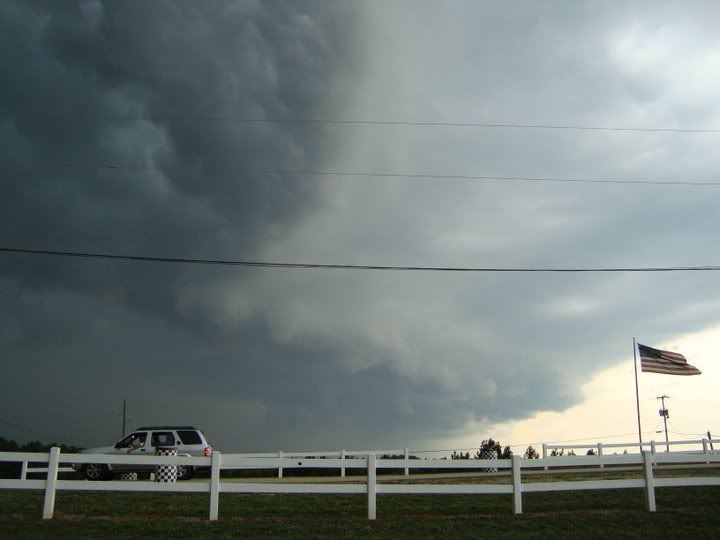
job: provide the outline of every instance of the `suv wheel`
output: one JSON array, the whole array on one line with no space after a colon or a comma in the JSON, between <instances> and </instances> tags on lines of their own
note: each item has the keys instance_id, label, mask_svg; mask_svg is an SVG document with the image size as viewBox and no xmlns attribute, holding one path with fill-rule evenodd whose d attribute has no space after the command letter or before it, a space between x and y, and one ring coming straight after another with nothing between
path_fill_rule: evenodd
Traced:
<instances>
[{"instance_id":1,"label":"suv wheel","mask_svg":"<svg viewBox=\"0 0 720 540\"><path fill-rule=\"evenodd\" d=\"M194 471L193 467L184 465L177 465L177 480L190 480L194 475Z\"/></svg>"},{"instance_id":2,"label":"suv wheel","mask_svg":"<svg viewBox=\"0 0 720 540\"><path fill-rule=\"evenodd\" d=\"M106 464L86 464L84 471L84 475L87 480L94 481L104 480L111 476L111 474Z\"/></svg>"}]
</instances>

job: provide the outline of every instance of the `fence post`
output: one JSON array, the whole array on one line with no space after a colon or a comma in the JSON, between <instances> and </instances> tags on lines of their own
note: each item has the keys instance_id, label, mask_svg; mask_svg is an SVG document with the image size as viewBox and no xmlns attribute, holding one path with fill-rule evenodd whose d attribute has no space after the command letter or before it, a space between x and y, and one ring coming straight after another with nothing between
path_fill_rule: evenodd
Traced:
<instances>
[{"instance_id":1,"label":"fence post","mask_svg":"<svg viewBox=\"0 0 720 540\"><path fill-rule=\"evenodd\" d=\"M23 480L27 480L28 463L27 461L23 461L22 464L20 479Z\"/></svg>"},{"instance_id":2,"label":"fence post","mask_svg":"<svg viewBox=\"0 0 720 540\"><path fill-rule=\"evenodd\" d=\"M645 483L645 493L646 509L651 512L656 512L656 505L654 485L654 479L652 467L653 465L653 455L644 451L642 452Z\"/></svg>"},{"instance_id":3,"label":"fence post","mask_svg":"<svg viewBox=\"0 0 720 540\"><path fill-rule=\"evenodd\" d=\"M547 458L547 447L546 443L543 443L542 446L542 457L543 459ZM544 469L545 470L547 471L548 470L548 466L545 466Z\"/></svg>"},{"instance_id":4,"label":"fence post","mask_svg":"<svg viewBox=\"0 0 720 540\"><path fill-rule=\"evenodd\" d=\"M702 441L703 450L703 454L708 454L708 444L707 439L703 438ZM711 462L707 461L706 464L708 464Z\"/></svg>"},{"instance_id":5,"label":"fence post","mask_svg":"<svg viewBox=\"0 0 720 540\"><path fill-rule=\"evenodd\" d=\"M48 468L44 501L43 512L43 519L52 519L54 511L55 495L58 472L60 448L58 447L52 447L50 450L48 462Z\"/></svg>"},{"instance_id":6,"label":"fence post","mask_svg":"<svg viewBox=\"0 0 720 540\"><path fill-rule=\"evenodd\" d=\"M603 444L602 442L598 442L597 447L597 452L599 457L602 458L603 454ZM604 463L603 465L602 460L601 458L600 468L604 468Z\"/></svg>"},{"instance_id":7,"label":"fence post","mask_svg":"<svg viewBox=\"0 0 720 540\"><path fill-rule=\"evenodd\" d=\"M340 459L344 461L346 457L346 450L344 449L342 449ZM341 467L340 473L341 477L345 477L346 472L345 471L345 467Z\"/></svg>"},{"instance_id":8,"label":"fence post","mask_svg":"<svg viewBox=\"0 0 720 540\"><path fill-rule=\"evenodd\" d=\"M409 450L410 449L406 448L404 450L404 457L406 461L409 460ZM407 466L404 470L404 474L405 476L409 476L409 469Z\"/></svg>"},{"instance_id":9,"label":"fence post","mask_svg":"<svg viewBox=\"0 0 720 540\"><path fill-rule=\"evenodd\" d=\"M210 505L209 520L214 521L218 519L219 509L220 478L221 464L221 451L213 450L211 457L211 466L209 492L210 492Z\"/></svg>"},{"instance_id":10,"label":"fence post","mask_svg":"<svg viewBox=\"0 0 720 540\"><path fill-rule=\"evenodd\" d=\"M376 454L368 454L367 459L367 486L368 508L368 520L376 520Z\"/></svg>"},{"instance_id":11,"label":"fence post","mask_svg":"<svg viewBox=\"0 0 720 540\"><path fill-rule=\"evenodd\" d=\"M279 464L278 471L278 478L283 478L283 467L280 465ZM278 451L278 457L282 459L284 456L284 454L282 450Z\"/></svg>"},{"instance_id":12,"label":"fence post","mask_svg":"<svg viewBox=\"0 0 720 540\"><path fill-rule=\"evenodd\" d=\"M512 467L513 502L513 510L514 514L522 514L522 500L521 465L521 458L517 455L513 455L511 459Z\"/></svg>"}]
</instances>

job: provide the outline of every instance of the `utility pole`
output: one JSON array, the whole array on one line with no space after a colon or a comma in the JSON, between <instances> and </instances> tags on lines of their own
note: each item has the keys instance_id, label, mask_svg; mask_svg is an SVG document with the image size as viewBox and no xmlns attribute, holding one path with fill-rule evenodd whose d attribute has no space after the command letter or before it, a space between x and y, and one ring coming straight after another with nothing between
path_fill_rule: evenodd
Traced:
<instances>
[{"instance_id":1,"label":"utility pole","mask_svg":"<svg viewBox=\"0 0 720 540\"><path fill-rule=\"evenodd\" d=\"M637 343L635 337L633 337L633 349L634 367L636 402L636 407L638 428L639 446L640 453L642 454L643 448L642 434L640 413L639 400L638 378L637 373Z\"/></svg>"},{"instance_id":2,"label":"utility pole","mask_svg":"<svg viewBox=\"0 0 720 540\"><path fill-rule=\"evenodd\" d=\"M667 428L667 419L669 416L669 412L665 405L665 399L669 399L671 397L666 395L658 396L657 395L657 399L661 400L662 407L659 411L659 415L663 417L664 427L666 442L666 451L669 452L669 442Z\"/></svg>"},{"instance_id":3,"label":"utility pole","mask_svg":"<svg viewBox=\"0 0 720 540\"><path fill-rule=\"evenodd\" d=\"M122 422L122 431L121 438L125 436L126 432L126 400L123 400Z\"/></svg>"},{"instance_id":4,"label":"utility pole","mask_svg":"<svg viewBox=\"0 0 720 540\"><path fill-rule=\"evenodd\" d=\"M710 445L711 450L714 450L713 445L711 434L712 433L708 430L707 432L708 438Z\"/></svg>"}]
</instances>

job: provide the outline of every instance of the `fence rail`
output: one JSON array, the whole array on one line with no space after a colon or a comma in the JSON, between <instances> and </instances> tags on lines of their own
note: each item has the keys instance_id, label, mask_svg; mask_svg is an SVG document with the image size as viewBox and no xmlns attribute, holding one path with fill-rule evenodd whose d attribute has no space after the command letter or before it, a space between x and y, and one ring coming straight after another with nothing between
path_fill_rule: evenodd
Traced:
<instances>
[{"instance_id":1,"label":"fence rail","mask_svg":"<svg viewBox=\"0 0 720 540\"><path fill-rule=\"evenodd\" d=\"M247 469L276 469L278 478L283 478L284 474L283 467L270 460L285 458L298 458L339 459L344 461L336 467L340 470L340 477L346 477L345 460L354 456L365 456L373 454L380 458L384 456L402 456L406 459L413 459L412 466L404 468L404 475L409 476L411 468L415 468L420 455L425 454L449 453L454 450L429 450L405 448L401 449L367 450L311 451L284 451L235 454L250 458L263 458L252 466L244 465L238 468ZM615 443L594 442L585 444L558 444L542 443L542 458L551 457L552 450L559 450L592 449L598 455L603 455L605 450L609 449L626 448L649 449L652 454L656 454L658 445L679 446L698 445L703 448L699 450L692 450L680 449L684 453L714 453L713 447L714 439L699 439L697 440L681 440L658 443L651 441L641 444L637 442ZM602 468L605 464L598 464Z\"/></svg>"},{"instance_id":2,"label":"fence rail","mask_svg":"<svg viewBox=\"0 0 720 540\"><path fill-rule=\"evenodd\" d=\"M694 440L675 440L658 442L654 441L641 442L611 443L595 442L583 444L557 444L543 443L542 446L544 454L548 450L556 450L595 449L622 448L650 449L653 454L658 446L663 447L684 446L693 445L703 447L698 452L708 453L712 451L713 443L717 443L717 440L703 438ZM687 452L685 449L681 451Z\"/></svg>"},{"instance_id":3,"label":"fence rail","mask_svg":"<svg viewBox=\"0 0 720 540\"><path fill-rule=\"evenodd\" d=\"M474 459L443 460L439 459L382 459L374 452L361 457L317 459L302 457L249 457L243 454L222 454L216 450L210 457L109 455L103 454L61 454L60 449L54 446L49 453L28 453L12 452L0 453L0 462L47 463L47 479L18 479L0 480L0 489L32 489L45 491L43 519L51 519L54 512L55 495L57 491L109 491L210 493L209 520L218 519L219 493L367 494L368 519L376 519L376 494L464 494L468 495L513 494L513 513L522 513L522 493L577 490L644 488L647 510L656 511L654 487L703 486L720 486L720 477L654 478L653 465L665 463L720 464L720 454L658 453L557 457L538 459L524 459L514 455L511 459L478 460ZM170 483L139 481L111 481L99 482L57 479L61 464L188 465L211 468L209 481ZM222 469L261 468L339 468L363 469L368 472L364 484L242 483L223 481L220 474ZM377 482L377 470L400 468L447 470L456 469L470 470L494 468L510 471L511 482L506 484L385 484ZM522 483L522 472L540 468L595 467L599 465L637 465L642 467L642 478Z\"/></svg>"},{"instance_id":4,"label":"fence rail","mask_svg":"<svg viewBox=\"0 0 720 540\"><path fill-rule=\"evenodd\" d=\"M21 479L26 479L28 474L45 474L49 471L47 467L31 467L27 462L23 462L23 465L21 471ZM58 473L71 473L76 471L71 467L58 467Z\"/></svg>"}]
</instances>

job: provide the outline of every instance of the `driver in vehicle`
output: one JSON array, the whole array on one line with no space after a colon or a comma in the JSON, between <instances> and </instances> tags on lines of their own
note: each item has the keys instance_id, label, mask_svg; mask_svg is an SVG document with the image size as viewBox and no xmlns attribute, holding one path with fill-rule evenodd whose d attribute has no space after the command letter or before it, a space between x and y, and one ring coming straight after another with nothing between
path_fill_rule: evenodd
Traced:
<instances>
[{"instance_id":1,"label":"driver in vehicle","mask_svg":"<svg viewBox=\"0 0 720 540\"><path fill-rule=\"evenodd\" d=\"M136 435L132 436L128 443L129 452L136 449L143 447L145 445L146 433L136 434Z\"/></svg>"}]
</instances>

